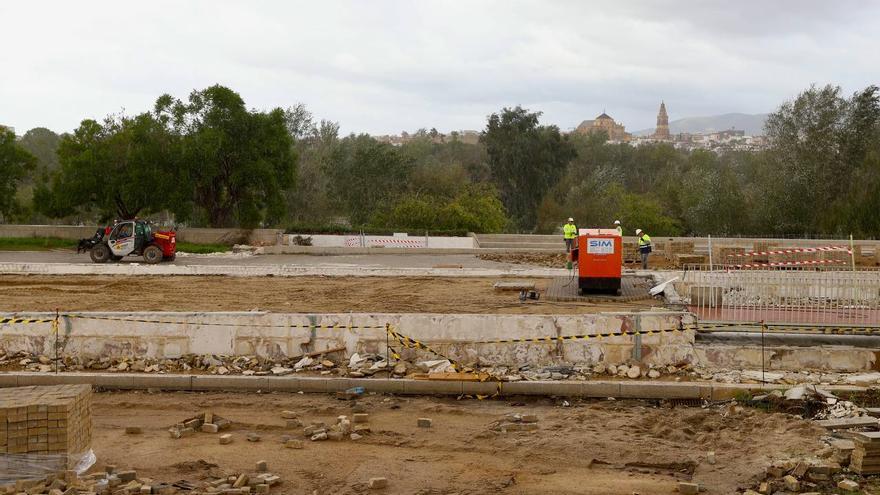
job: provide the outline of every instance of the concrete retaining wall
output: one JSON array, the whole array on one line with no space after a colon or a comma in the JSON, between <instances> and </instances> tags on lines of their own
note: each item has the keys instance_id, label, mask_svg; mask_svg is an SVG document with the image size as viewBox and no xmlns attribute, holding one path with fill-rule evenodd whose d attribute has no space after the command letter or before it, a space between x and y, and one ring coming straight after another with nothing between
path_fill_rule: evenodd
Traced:
<instances>
[{"instance_id":1,"label":"concrete retaining wall","mask_svg":"<svg viewBox=\"0 0 880 495\"><path fill-rule=\"evenodd\" d=\"M456 361L486 365L543 365L559 363L578 364L618 364L631 361L637 340L631 336L523 343L474 343L475 341L591 335L635 329L637 324L633 314L552 315L355 314L197 313L87 313L86 316L182 322L165 324L80 318L62 318L58 339L61 354L87 356L174 358L186 354L249 355L288 357L345 346L347 352L386 354L387 334L383 325L389 324L402 334L425 343ZM640 349L643 363L663 365L692 361L694 356L692 331L640 336ZM9 324L0 326L0 347L9 352L22 350L45 355L54 355L55 338L48 323L36 324ZM674 329L685 316L671 312L666 315L655 313L639 317L642 330ZM437 359L433 354L404 348L401 354L408 359ZM321 325L343 325L344 329L321 329ZM16 315L44 319L52 314Z\"/></svg>"}]
</instances>

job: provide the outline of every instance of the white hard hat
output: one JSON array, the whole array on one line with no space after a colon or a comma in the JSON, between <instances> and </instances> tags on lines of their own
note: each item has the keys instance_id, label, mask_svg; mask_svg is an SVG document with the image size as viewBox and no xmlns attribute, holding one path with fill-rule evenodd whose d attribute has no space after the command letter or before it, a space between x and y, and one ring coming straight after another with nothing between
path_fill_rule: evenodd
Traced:
<instances>
[{"instance_id":1,"label":"white hard hat","mask_svg":"<svg viewBox=\"0 0 880 495\"><path fill-rule=\"evenodd\" d=\"M573 222L574 220L573 218L569 217L568 220L569 222Z\"/></svg>"},{"instance_id":2,"label":"white hard hat","mask_svg":"<svg viewBox=\"0 0 880 495\"><path fill-rule=\"evenodd\" d=\"M636 229L635 232L637 236L639 234L643 231L640 229Z\"/></svg>"},{"instance_id":3,"label":"white hard hat","mask_svg":"<svg viewBox=\"0 0 880 495\"><path fill-rule=\"evenodd\" d=\"M614 223L616 225L620 225L621 222L619 220L615 220Z\"/></svg>"}]
</instances>

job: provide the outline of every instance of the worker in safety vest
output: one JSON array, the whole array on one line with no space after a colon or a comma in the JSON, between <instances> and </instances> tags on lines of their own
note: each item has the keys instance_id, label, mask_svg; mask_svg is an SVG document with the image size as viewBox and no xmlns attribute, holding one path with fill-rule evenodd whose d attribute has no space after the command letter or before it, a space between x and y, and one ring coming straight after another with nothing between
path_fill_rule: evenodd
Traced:
<instances>
[{"instance_id":1,"label":"worker in safety vest","mask_svg":"<svg viewBox=\"0 0 880 495\"><path fill-rule=\"evenodd\" d=\"M567 223L563 227L564 238L566 247L566 253L570 252L572 248L577 237L577 228L574 222L573 218L568 218Z\"/></svg>"},{"instance_id":2,"label":"worker in safety vest","mask_svg":"<svg viewBox=\"0 0 880 495\"><path fill-rule=\"evenodd\" d=\"M619 220L615 220L614 223L616 230L619 236L623 237L623 230L621 226L621 222Z\"/></svg>"},{"instance_id":3,"label":"worker in safety vest","mask_svg":"<svg viewBox=\"0 0 880 495\"><path fill-rule=\"evenodd\" d=\"M642 265L642 269L648 269L648 257L652 250L652 246L650 237L640 229L636 229L635 233L638 239L638 249L641 257Z\"/></svg>"}]
</instances>

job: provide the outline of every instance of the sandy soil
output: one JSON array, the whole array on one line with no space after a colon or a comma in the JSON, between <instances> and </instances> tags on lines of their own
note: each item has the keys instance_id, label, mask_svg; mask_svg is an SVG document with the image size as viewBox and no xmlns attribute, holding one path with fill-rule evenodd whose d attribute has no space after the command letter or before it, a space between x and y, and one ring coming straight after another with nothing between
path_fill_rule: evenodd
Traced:
<instances>
[{"instance_id":1,"label":"sandy soil","mask_svg":"<svg viewBox=\"0 0 880 495\"><path fill-rule=\"evenodd\" d=\"M320 395L276 394L152 393L96 393L93 406L94 432L93 444L98 460L95 470L109 463L164 482L195 478L208 473L195 468L200 460L219 465L213 470L252 470L256 460L268 460L270 470L284 477L284 486L272 493L309 494L350 494L366 492L369 477L386 476L391 484L383 493L430 494L642 494L672 494L678 482L692 478L707 488L707 494L729 494L748 484L771 460L790 455L803 455L817 448L818 429L805 421L789 416L721 406L707 408L657 407L638 401L574 401L570 407L561 407L550 399L516 402L370 396L362 400L370 416L371 433L356 441L305 442L302 450L282 448L280 437L286 433L302 439L301 429L287 430L280 411L295 410L306 425L315 420L333 424L337 415L351 415L351 403ZM202 433L173 441L166 431L170 425L208 410L234 421L232 445L219 445L217 434ZM510 412L538 414L538 432L493 432L492 424ZM428 429L416 427L417 417L431 417L434 426ZM143 426L143 435L125 435L124 426ZM247 432L258 432L263 438L258 443L245 442ZM705 460L706 451L716 451L717 463L711 466Z\"/></svg>"},{"instance_id":2,"label":"sandy soil","mask_svg":"<svg viewBox=\"0 0 880 495\"><path fill-rule=\"evenodd\" d=\"M18 312L33 311L178 311L244 311L256 309L280 312L382 312L401 313L424 312L453 313L563 313L574 314L624 310L652 306L653 300L630 303L579 303L550 302L545 300L520 302L517 292L500 292L493 289L494 278L367 277L363 278L305 277L280 278L262 277L247 278L233 277L149 277L8 275L0 277L0 311ZM547 287L550 279L536 279L536 287L543 289Z\"/></svg>"}]
</instances>

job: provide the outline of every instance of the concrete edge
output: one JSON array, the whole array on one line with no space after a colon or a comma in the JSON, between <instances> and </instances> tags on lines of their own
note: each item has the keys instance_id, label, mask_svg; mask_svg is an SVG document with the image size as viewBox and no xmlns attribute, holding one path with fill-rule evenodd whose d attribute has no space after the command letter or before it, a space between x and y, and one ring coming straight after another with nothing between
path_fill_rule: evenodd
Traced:
<instances>
[{"instance_id":1,"label":"concrete edge","mask_svg":"<svg viewBox=\"0 0 880 495\"><path fill-rule=\"evenodd\" d=\"M24 386L71 384L89 384L112 390L136 390L157 389L177 391L266 391L317 393L333 393L355 387L363 387L366 392L406 395L472 395L491 396L497 393L505 395L553 396L595 398L668 399L703 400L728 400L742 393L758 393L773 390L784 390L791 386L772 384L733 384L706 382L630 381L554 381L490 382L460 381L437 381L402 379L371 379L298 377L191 375L171 374L77 373L45 374L18 372L0 373L0 388ZM866 387L844 386L826 386L825 390L842 392L866 390Z\"/></svg>"}]
</instances>

